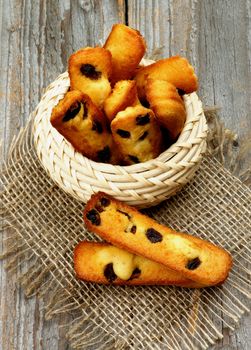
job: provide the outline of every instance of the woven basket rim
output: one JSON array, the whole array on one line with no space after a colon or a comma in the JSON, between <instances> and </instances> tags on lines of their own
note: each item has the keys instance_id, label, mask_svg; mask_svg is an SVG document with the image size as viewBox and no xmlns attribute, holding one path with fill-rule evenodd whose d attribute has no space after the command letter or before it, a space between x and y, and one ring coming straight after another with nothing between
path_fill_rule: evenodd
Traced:
<instances>
[{"instance_id":1,"label":"woven basket rim","mask_svg":"<svg viewBox=\"0 0 251 350\"><path fill-rule=\"evenodd\" d=\"M161 192L161 188L165 187L167 182L180 187L185 181L186 175L192 176L192 168L197 166L201 159L206 147L207 125L203 111L201 102L195 92L184 96L184 100L187 112L187 119L183 129L176 142L171 145L156 158L141 163L130 165L115 165L104 163L99 163L87 158L83 155L75 150L71 144L50 124L50 115L52 109L64 95L68 91L69 85L69 81L68 72L64 72L55 80L49 85L41 99L34 113L33 128L34 143L39 158L43 166L57 184L64 190L72 195L76 198L83 201L87 200L85 193L90 192L90 195L100 189L118 197L123 197L121 190L118 186L125 183L129 186L128 190L124 189L130 196L134 196L136 202L141 197L142 201L146 200L151 202L151 194L147 192L146 188L152 186L153 193L157 193ZM164 199L164 197L157 200Z\"/></svg>"},{"instance_id":2,"label":"woven basket rim","mask_svg":"<svg viewBox=\"0 0 251 350\"><path fill-rule=\"evenodd\" d=\"M144 167L147 168L145 171L146 171L152 163L159 162L166 164L170 159L163 161L162 159L164 155L168 154L173 152L175 154L172 156L171 154L170 157L176 156L175 155L179 152L176 150L174 151L175 148L177 148L177 144L181 141L185 131L185 126L187 122L187 119L184 126L184 127L179 136L177 140L155 158L151 159L147 161L129 165L116 165L108 163L97 162L84 156L84 155L79 152L75 150L71 143L64 138L64 143L66 143L68 147L72 149L74 153L78 154L82 157L87 159L94 167L95 168L100 166L104 166L104 168L118 168L122 168L121 167L129 170L133 169L133 170ZM67 71L65 72L60 74L55 80L56 81L62 79L69 79L68 73ZM196 92L192 92L194 93L182 95L186 103L186 100L190 98L188 97L195 96L199 99L197 100L200 101ZM44 95L42 96L46 95L46 92L50 90L52 84L50 84L45 91ZM56 133L61 136L59 132L55 129L52 126L52 130ZM33 134L35 133L34 129L36 129L36 123L34 123L33 128ZM105 169L104 170L102 169L105 173ZM36 110L35 113L36 115ZM205 122L206 124L206 119Z\"/></svg>"}]
</instances>

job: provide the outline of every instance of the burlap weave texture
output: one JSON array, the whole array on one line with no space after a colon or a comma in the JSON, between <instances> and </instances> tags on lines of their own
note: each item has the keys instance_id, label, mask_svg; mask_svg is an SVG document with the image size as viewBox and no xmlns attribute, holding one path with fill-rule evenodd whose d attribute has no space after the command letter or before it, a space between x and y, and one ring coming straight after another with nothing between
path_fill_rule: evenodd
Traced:
<instances>
[{"instance_id":1,"label":"burlap weave texture","mask_svg":"<svg viewBox=\"0 0 251 350\"><path fill-rule=\"evenodd\" d=\"M68 331L68 336L73 349L111 349L115 348L136 349L183 349L206 348L222 336L215 320L223 321L226 326L234 329L235 324L249 305L248 300L251 296L250 268L251 200L251 190L240 181L234 177L212 156L205 158L194 180L177 195L169 200L145 212L159 221L176 229L205 238L229 250L234 257L234 267L227 282L221 287L199 290L193 290L171 287L121 287L96 285L76 280L73 269L73 248L81 239L98 240L99 238L86 231L82 217L84 205L68 196L55 185L40 165L35 154L29 124L11 147L8 163L4 165L1 176L2 188L2 214L9 232L9 246L6 253L9 257L8 266L11 270L17 262L29 261L29 269L23 277L22 282L27 294L40 293L47 303L46 314L48 318L62 312L76 312L77 318Z\"/></svg>"}]
</instances>

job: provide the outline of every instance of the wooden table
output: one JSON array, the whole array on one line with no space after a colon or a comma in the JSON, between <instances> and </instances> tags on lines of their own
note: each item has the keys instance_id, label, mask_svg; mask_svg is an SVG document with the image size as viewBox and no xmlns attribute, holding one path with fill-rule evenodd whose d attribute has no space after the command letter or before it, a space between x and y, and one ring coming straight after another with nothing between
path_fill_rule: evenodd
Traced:
<instances>
[{"instance_id":1,"label":"wooden table","mask_svg":"<svg viewBox=\"0 0 251 350\"><path fill-rule=\"evenodd\" d=\"M162 57L178 54L187 56L196 68L200 83L199 93L205 105L216 105L221 107L220 115L227 127L235 131L241 139L245 138L251 130L250 104L251 100L251 72L250 68L251 56L251 0L174 0L128 1L52 0L0 0L0 60L1 64L0 95L1 106L0 123L0 137L3 141L1 156L6 156L9 142L12 138L25 123L29 114L37 104L45 87L66 69L68 56L74 51L85 46L99 45L109 32L113 23L122 22L140 30L146 39L148 47L148 55L150 58L158 47ZM0 287L1 299L0 349L7 350L13 349L26 350L38 349L55 350L70 349L64 337L64 331L58 326L66 321L62 318L47 322L43 318L43 303L37 298L26 299L19 284L15 284L13 277L5 272L1 264L1 283ZM222 330L226 337L213 348L251 350L251 315L245 315L235 333L231 334L226 328ZM14 278L20 274L19 267Z\"/></svg>"}]
</instances>

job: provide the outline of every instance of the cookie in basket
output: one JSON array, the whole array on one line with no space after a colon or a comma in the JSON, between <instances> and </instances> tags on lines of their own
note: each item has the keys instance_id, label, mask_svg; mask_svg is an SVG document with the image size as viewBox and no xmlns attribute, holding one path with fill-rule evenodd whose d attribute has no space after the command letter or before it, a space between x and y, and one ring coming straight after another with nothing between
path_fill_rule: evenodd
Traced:
<instances>
[{"instance_id":1,"label":"cookie in basket","mask_svg":"<svg viewBox=\"0 0 251 350\"><path fill-rule=\"evenodd\" d=\"M186 118L186 112L184 103L177 90L174 85L164 80L151 79L147 79L146 90L146 98L150 105L150 107L154 112L156 117L162 126L166 129L171 140L175 140L178 136L182 130L184 126Z\"/></svg>"},{"instance_id":2,"label":"cookie in basket","mask_svg":"<svg viewBox=\"0 0 251 350\"><path fill-rule=\"evenodd\" d=\"M121 80L116 83L112 91L112 92L105 101L104 104L104 110L107 117L110 121L112 121L118 112L119 112L125 109L129 106L133 106L140 103L137 96L137 91L136 82L132 80Z\"/></svg>"},{"instance_id":3,"label":"cookie in basket","mask_svg":"<svg viewBox=\"0 0 251 350\"><path fill-rule=\"evenodd\" d=\"M111 126L112 133L114 140L117 145L120 152L122 154L124 163L128 165L146 161L155 158L161 153L162 147L162 134L158 123L152 111L140 105L137 105L133 107L128 107L123 111L119 112L113 120Z\"/></svg>"},{"instance_id":4,"label":"cookie in basket","mask_svg":"<svg viewBox=\"0 0 251 350\"><path fill-rule=\"evenodd\" d=\"M104 48L110 51L112 55L112 73L111 80L113 84L120 80L125 80L130 79L134 76L135 71L144 55L146 49L146 45L144 40L139 31L133 29L123 24L116 24L112 26L112 30L107 39L104 45Z\"/></svg>"},{"instance_id":5,"label":"cookie in basket","mask_svg":"<svg viewBox=\"0 0 251 350\"><path fill-rule=\"evenodd\" d=\"M152 261L141 256L136 255L106 243L81 241L74 249L74 269L78 278L87 281L104 284L125 285L173 285L191 288L200 288L202 285L185 278L183 275L167 268L163 265Z\"/></svg>"},{"instance_id":6,"label":"cookie in basket","mask_svg":"<svg viewBox=\"0 0 251 350\"><path fill-rule=\"evenodd\" d=\"M145 100L145 89L148 78L155 79L165 80L171 83L183 93L191 93L197 90L198 86L198 80L193 68L190 64L186 58L178 56L173 56L173 57L162 59L152 64L138 69L135 79L137 83L138 95L141 100Z\"/></svg>"},{"instance_id":7,"label":"cookie in basket","mask_svg":"<svg viewBox=\"0 0 251 350\"><path fill-rule=\"evenodd\" d=\"M111 53L107 50L103 48L99 47L92 48L88 46L87 48L81 49L71 55L68 62L68 69L70 80L70 84L71 90L79 90L88 95L97 106L102 107L105 100L110 93L111 89L109 78L111 74L112 66L112 62Z\"/></svg>"},{"instance_id":8,"label":"cookie in basket","mask_svg":"<svg viewBox=\"0 0 251 350\"><path fill-rule=\"evenodd\" d=\"M74 90L67 93L64 97L52 111L51 118L51 124L72 144L74 148L85 156L93 160L106 163L109 162L115 164L118 162L119 158L116 147L114 147L112 136L107 129L106 120L104 115L91 100L90 97L77 90Z\"/></svg>"}]
</instances>

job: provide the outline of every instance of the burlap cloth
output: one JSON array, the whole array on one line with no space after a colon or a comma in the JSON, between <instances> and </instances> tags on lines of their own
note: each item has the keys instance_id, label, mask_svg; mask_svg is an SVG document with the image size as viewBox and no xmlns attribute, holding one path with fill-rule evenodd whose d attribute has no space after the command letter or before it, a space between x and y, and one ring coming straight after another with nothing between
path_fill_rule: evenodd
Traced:
<instances>
[{"instance_id":1,"label":"burlap cloth","mask_svg":"<svg viewBox=\"0 0 251 350\"><path fill-rule=\"evenodd\" d=\"M1 256L6 258L6 268L12 271L19 265L28 264L29 268L21 278L21 282L27 296L37 294L44 298L46 319L61 313L73 313L74 321L67 326L67 336L72 347L76 349L187 349L206 348L222 336L219 325L233 329L244 312L249 310L249 299L251 295L250 273L251 195L250 188L243 182L250 183L250 172L241 160L245 152L236 152L237 142L233 134L226 130L210 112L211 130L208 141L210 153L204 160L193 181L176 196L156 207L146 210L147 214L176 229L195 234L214 242L230 251L234 259L234 265L229 278L223 286L208 289L196 290L160 286L146 287L120 287L91 284L76 280L73 269L72 256L74 246L82 239L97 240L99 238L86 231L82 217L84 205L69 197L53 183L41 166L34 150L31 134L31 120L25 129L21 131L10 147L9 155L1 173L1 213L5 223L3 229L7 229L6 250ZM240 176L241 180L233 176L233 171ZM241 167L248 170L241 174Z\"/></svg>"}]
</instances>

